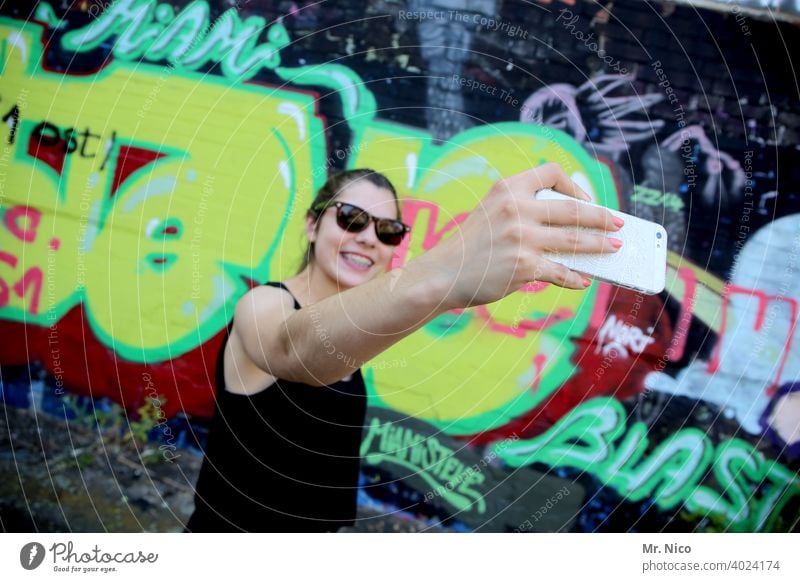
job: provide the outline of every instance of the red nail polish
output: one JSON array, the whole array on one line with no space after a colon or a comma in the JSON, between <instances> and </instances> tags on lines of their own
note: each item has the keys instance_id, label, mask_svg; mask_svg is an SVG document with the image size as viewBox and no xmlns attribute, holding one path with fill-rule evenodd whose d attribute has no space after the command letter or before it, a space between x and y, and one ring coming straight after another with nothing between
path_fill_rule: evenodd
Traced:
<instances>
[{"instance_id":1,"label":"red nail polish","mask_svg":"<svg viewBox=\"0 0 800 582\"><path fill-rule=\"evenodd\" d=\"M589 278L585 278L584 277L583 282L584 287L589 287L591 283L591 281Z\"/></svg>"},{"instance_id":2,"label":"red nail polish","mask_svg":"<svg viewBox=\"0 0 800 582\"><path fill-rule=\"evenodd\" d=\"M613 219L613 223L618 227L621 228L624 224L624 220L620 218L615 216Z\"/></svg>"},{"instance_id":3,"label":"red nail polish","mask_svg":"<svg viewBox=\"0 0 800 582\"><path fill-rule=\"evenodd\" d=\"M613 247L618 249L619 248L624 244L621 240L614 238L610 238L609 236L609 240Z\"/></svg>"}]
</instances>

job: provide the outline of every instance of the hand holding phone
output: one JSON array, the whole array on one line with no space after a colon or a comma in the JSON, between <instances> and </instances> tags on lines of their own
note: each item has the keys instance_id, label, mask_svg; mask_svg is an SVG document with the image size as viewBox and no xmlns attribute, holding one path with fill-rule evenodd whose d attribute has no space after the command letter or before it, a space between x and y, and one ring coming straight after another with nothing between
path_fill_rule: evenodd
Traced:
<instances>
[{"instance_id":1,"label":"hand holding phone","mask_svg":"<svg viewBox=\"0 0 800 582\"><path fill-rule=\"evenodd\" d=\"M614 253L590 253L550 252L543 254L545 258L564 265L573 270L610 283L635 290L647 294L657 294L663 291L665 285L667 245L667 233L661 225L635 217L631 215L607 208L610 213L623 219L624 225L613 235L622 241L622 247ZM550 189L542 189L535 193L535 200L569 200L581 204L598 205L561 194ZM605 233L595 229L582 229L590 232Z\"/></svg>"}]
</instances>

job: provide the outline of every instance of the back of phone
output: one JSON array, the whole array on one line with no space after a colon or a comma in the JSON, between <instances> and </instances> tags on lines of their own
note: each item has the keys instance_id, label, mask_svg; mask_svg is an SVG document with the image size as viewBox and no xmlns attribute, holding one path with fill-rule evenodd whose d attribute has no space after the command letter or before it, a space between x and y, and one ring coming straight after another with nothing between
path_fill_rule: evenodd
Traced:
<instances>
[{"instance_id":1,"label":"back of phone","mask_svg":"<svg viewBox=\"0 0 800 582\"><path fill-rule=\"evenodd\" d=\"M648 294L657 294L664 290L665 284L667 248L667 234L663 226L611 209L606 209L614 215L624 219L624 226L618 231L606 232L595 229L583 229L619 239L624 243L618 251L611 253L546 253L545 257L577 271L607 282L629 288ZM536 200L577 200L546 188L536 192ZM578 201L583 204L597 205L589 202Z\"/></svg>"}]
</instances>

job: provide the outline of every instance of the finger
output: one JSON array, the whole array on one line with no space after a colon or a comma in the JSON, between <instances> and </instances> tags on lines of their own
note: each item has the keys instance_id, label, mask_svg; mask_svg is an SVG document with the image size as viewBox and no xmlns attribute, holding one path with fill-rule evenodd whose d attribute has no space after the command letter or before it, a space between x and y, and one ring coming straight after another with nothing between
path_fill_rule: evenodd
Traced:
<instances>
[{"instance_id":1,"label":"finger","mask_svg":"<svg viewBox=\"0 0 800 582\"><path fill-rule=\"evenodd\" d=\"M497 183L499 187L523 199L528 199L537 191L545 188L549 188L566 195L591 201L591 197L578 186L574 181L570 179L559 165L554 163L548 163L504 179Z\"/></svg>"},{"instance_id":2,"label":"finger","mask_svg":"<svg viewBox=\"0 0 800 582\"><path fill-rule=\"evenodd\" d=\"M545 230L544 234L540 236L538 243L542 250L553 252L584 253L609 253L618 251L623 245L621 239L614 238L566 227L550 227Z\"/></svg>"},{"instance_id":3,"label":"finger","mask_svg":"<svg viewBox=\"0 0 800 582\"><path fill-rule=\"evenodd\" d=\"M589 278L561 264L542 258L539 263L536 270L538 276L537 281L549 282L564 288L577 289L582 290L587 288L591 282Z\"/></svg>"},{"instance_id":4,"label":"finger","mask_svg":"<svg viewBox=\"0 0 800 582\"><path fill-rule=\"evenodd\" d=\"M616 217L608 210L602 207L583 204L566 200L535 200L531 202L535 218L542 224L546 224L562 226L578 226L586 228L594 228L609 231L617 231L624 223L621 218Z\"/></svg>"}]
</instances>

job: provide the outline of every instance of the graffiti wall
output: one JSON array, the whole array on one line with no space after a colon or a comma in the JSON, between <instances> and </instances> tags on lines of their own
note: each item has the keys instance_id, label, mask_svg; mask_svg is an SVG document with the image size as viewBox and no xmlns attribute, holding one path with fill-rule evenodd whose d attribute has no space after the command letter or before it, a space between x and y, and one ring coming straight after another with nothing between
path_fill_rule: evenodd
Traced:
<instances>
[{"instance_id":1,"label":"graffiti wall","mask_svg":"<svg viewBox=\"0 0 800 582\"><path fill-rule=\"evenodd\" d=\"M395 252L394 269L451 236L495 180L546 162L556 162L600 203L663 224L669 233L667 290L654 297L596 282L580 294L537 282L494 304L444 314L363 367L371 401L362 446L363 501L479 531L697 530L775 531L796 527L800 493L800 342L797 325L800 290L800 201L798 197L800 101L788 62L800 44L798 29L772 21L660 3L436 0L325 2L115 0L111 2L39 2L25 9L4 8L0 23L0 143L0 362L3 366L40 365L47 371L52 399L67 393L109 398L132 410L157 395L165 417L202 422L212 412L215 355L237 299L253 285L294 275L302 257L304 210L329 172L346 167L372 167L385 173L398 188L411 234Z\"/></svg>"}]
</instances>

